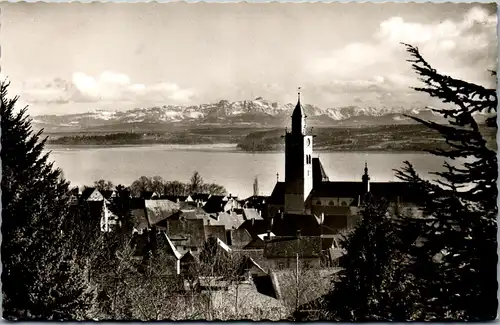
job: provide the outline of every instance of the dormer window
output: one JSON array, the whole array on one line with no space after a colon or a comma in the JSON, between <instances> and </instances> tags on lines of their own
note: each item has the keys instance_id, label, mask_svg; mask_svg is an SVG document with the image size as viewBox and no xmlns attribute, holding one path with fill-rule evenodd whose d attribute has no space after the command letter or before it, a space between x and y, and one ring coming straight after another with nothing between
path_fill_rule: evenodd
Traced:
<instances>
[{"instance_id":1,"label":"dormer window","mask_svg":"<svg viewBox=\"0 0 500 325\"><path fill-rule=\"evenodd\" d=\"M335 204L333 200L332 199L329 203L330 206L334 206Z\"/></svg>"},{"instance_id":2,"label":"dormer window","mask_svg":"<svg viewBox=\"0 0 500 325\"><path fill-rule=\"evenodd\" d=\"M319 199L316 203L316 205L321 205L321 201Z\"/></svg>"}]
</instances>

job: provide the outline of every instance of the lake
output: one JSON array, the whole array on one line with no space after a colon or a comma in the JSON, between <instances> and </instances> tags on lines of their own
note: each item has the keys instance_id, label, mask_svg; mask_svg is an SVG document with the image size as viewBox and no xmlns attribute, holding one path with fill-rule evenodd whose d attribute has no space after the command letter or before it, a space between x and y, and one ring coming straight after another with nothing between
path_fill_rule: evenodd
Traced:
<instances>
[{"instance_id":1,"label":"lake","mask_svg":"<svg viewBox=\"0 0 500 325\"><path fill-rule=\"evenodd\" d=\"M56 146L47 147L51 152L49 160L54 161L56 166L62 168L65 176L72 184L77 186L92 185L94 181L101 179L111 180L114 184L129 185L141 176L160 176L167 180L176 180L188 182L193 172L198 171L206 182L222 184L231 194L246 197L252 195L254 178L258 177L260 193L269 196L275 184L278 172L280 181L284 181L284 153L273 152L251 153L239 151L235 145L223 145L166 145L106 147L94 146L65 148ZM331 181L361 181L365 160L368 164L371 181L397 181L393 169L402 167L405 160L411 161L422 176L428 177L428 172L441 170L443 159L425 153L344 152L323 152L314 154L319 157Z\"/></svg>"}]
</instances>

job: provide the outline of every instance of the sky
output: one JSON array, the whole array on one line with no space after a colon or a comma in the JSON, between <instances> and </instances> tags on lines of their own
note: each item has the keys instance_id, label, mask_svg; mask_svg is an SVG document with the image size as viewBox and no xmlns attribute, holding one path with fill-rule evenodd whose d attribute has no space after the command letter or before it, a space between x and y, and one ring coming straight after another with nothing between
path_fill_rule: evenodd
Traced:
<instances>
[{"instance_id":1,"label":"sky","mask_svg":"<svg viewBox=\"0 0 500 325\"><path fill-rule=\"evenodd\" d=\"M10 93L20 95L22 104L28 104L32 115L79 113L98 109L117 110L164 105L191 105L225 100L247 100L259 97L283 103L295 102L297 87L302 87L303 102L327 108L351 105L379 107L411 105L425 99L409 87L421 85L406 59L410 58L401 42L418 46L425 59L440 72L493 88L496 82L488 70L497 70L496 5L455 3L438 4L392 3L300 3L220 4L210 3L143 3L125 4L99 3L83 4L79 3L53 4L37 3L1 3L2 21L0 39L2 46L2 64L1 77L11 81Z\"/></svg>"}]
</instances>

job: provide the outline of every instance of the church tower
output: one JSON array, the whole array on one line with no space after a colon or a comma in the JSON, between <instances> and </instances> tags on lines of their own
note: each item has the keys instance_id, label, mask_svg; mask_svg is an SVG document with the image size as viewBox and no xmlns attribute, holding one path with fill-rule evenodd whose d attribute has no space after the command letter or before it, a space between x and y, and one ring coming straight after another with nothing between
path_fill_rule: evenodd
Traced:
<instances>
[{"instance_id":1,"label":"church tower","mask_svg":"<svg viewBox=\"0 0 500 325\"><path fill-rule=\"evenodd\" d=\"M362 177L363 191L364 193L362 194L366 194L370 192L370 178L368 174L368 169L366 161L365 164L364 173Z\"/></svg>"},{"instance_id":2,"label":"church tower","mask_svg":"<svg viewBox=\"0 0 500 325\"><path fill-rule=\"evenodd\" d=\"M300 101L300 91L298 97L298 101L292 115L292 125L291 132L287 132L285 136L285 192L284 213L295 213L300 214L305 213L305 202L311 192L313 184L312 165L313 136L309 134L306 129L306 116Z\"/></svg>"}]
</instances>

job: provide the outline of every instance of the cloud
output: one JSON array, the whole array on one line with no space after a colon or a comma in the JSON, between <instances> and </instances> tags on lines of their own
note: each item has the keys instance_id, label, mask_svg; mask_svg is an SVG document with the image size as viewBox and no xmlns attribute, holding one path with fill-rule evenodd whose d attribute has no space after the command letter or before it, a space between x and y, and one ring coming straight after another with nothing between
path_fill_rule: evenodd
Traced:
<instances>
[{"instance_id":1,"label":"cloud","mask_svg":"<svg viewBox=\"0 0 500 325\"><path fill-rule=\"evenodd\" d=\"M412 95L413 91L408 87L418 85L418 80L407 60L409 56L400 42L408 43L419 47L421 53L433 67L446 74L490 87L494 87L494 80L487 69L495 69L497 55L496 16L479 7L475 7L465 14L461 20L446 20L435 23L422 23L406 21L401 17L392 17L381 22L369 42L353 42L332 51L329 54L311 59L307 65L311 85L315 82L322 83L323 95L330 99L339 97L343 94L352 94L357 96L350 101L367 101L371 97L373 105L384 105L392 103L411 103L416 97Z\"/></svg>"},{"instance_id":2,"label":"cloud","mask_svg":"<svg viewBox=\"0 0 500 325\"><path fill-rule=\"evenodd\" d=\"M31 80L24 83L22 93L28 102L35 103L44 103L48 104L59 103L126 103L149 104L184 103L189 102L194 96L193 90L182 88L178 85L174 83L160 83L148 85L135 83L132 83L129 77L125 74L106 71L101 74L97 77L94 77L82 72L77 72L73 74L71 81L67 81L60 78L56 78L51 80Z\"/></svg>"}]
</instances>

